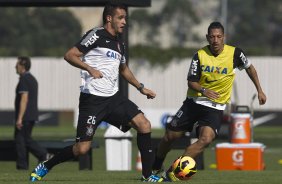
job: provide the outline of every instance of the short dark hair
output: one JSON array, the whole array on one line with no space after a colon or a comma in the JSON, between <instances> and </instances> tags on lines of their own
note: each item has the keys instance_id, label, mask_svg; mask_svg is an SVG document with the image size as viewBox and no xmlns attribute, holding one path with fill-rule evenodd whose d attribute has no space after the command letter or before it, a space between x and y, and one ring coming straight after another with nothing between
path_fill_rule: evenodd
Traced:
<instances>
[{"instance_id":1,"label":"short dark hair","mask_svg":"<svg viewBox=\"0 0 282 184\"><path fill-rule=\"evenodd\" d=\"M210 33L211 29L221 29L224 34L224 29L223 25L219 22L213 22L209 25L208 30L208 35Z\"/></svg>"},{"instance_id":2,"label":"short dark hair","mask_svg":"<svg viewBox=\"0 0 282 184\"><path fill-rule=\"evenodd\" d=\"M114 16L115 12L116 9L118 8L126 10L126 6L123 4L113 2L109 2L111 3L106 4L104 8L103 15L103 24L106 24L107 22L107 17L108 15L113 16Z\"/></svg>"},{"instance_id":3,"label":"short dark hair","mask_svg":"<svg viewBox=\"0 0 282 184\"><path fill-rule=\"evenodd\" d=\"M18 59L20 65L24 66L25 70L28 71L30 70L31 66L31 61L29 57L23 56L19 56Z\"/></svg>"}]
</instances>

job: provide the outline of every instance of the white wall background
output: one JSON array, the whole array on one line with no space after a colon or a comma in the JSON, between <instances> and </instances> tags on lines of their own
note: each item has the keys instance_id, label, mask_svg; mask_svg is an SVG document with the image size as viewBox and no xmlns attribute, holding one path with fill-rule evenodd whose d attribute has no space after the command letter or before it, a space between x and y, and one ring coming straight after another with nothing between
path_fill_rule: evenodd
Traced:
<instances>
[{"instance_id":1,"label":"white wall background","mask_svg":"<svg viewBox=\"0 0 282 184\"><path fill-rule=\"evenodd\" d=\"M46 110L72 110L78 106L78 100L80 80L79 74L79 70L73 67L63 60L63 58L31 58L32 65L30 72L37 78L39 85L39 108ZM17 60L16 56L15 58L0 58L0 110L14 109L14 105L15 89L18 82L19 77L16 73L15 67Z\"/></svg>"},{"instance_id":2,"label":"white wall background","mask_svg":"<svg viewBox=\"0 0 282 184\"><path fill-rule=\"evenodd\" d=\"M134 87L129 86L129 98L137 104L146 114L151 121L153 126L159 126L160 119L163 113L174 113L181 105L185 98L187 87L187 82L186 78L191 59L189 58L180 61L174 61L168 66L164 68L159 67L153 68L144 61L130 61L130 67L138 80L157 93L157 97L153 100L149 100L138 92ZM39 108L42 110L73 110L77 109L78 103L80 79L79 74L79 70L70 65L61 58L31 58L32 62L31 72L37 79L39 83ZM263 106L259 105L257 99L254 103L254 108L258 110L282 110L282 101L280 95L282 91L282 72L280 71L282 67L282 57L249 57L256 68L263 88L267 96L267 103ZM15 69L17 58L0 58L0 110L12 110L14 106L15 89L18 79ZM237 71L236 86L238 94L237 105L249 105L252 97L256 90L254 86L248 77L245 71Z\"/></svg>"}]
</instances>

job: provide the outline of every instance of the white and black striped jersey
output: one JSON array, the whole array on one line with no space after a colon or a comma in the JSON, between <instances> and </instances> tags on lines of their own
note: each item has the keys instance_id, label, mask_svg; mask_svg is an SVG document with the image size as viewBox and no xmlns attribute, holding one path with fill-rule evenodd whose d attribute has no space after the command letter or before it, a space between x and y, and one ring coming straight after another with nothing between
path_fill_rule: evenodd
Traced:
<instances>
[{"instance_id":1,"label":"white and black striped jersey","mask_svg":"<svg viewBox=\"0 0 282 184\"><path fill-rule=\"evenodd\" d=\"M99 71L103 74L103 78L95 79L86 71L81 69L81 77L82 83L80 87L81 92L91 94L98 96L105 96L105 97L114 95L118 90L119 67L121 63L125 65L126 61L124 54L124 44L119 37L112 36L107 30L102 27L98 27L88 31L75 46L84 54L82 61Z\"/></svg>"}]
</instances>

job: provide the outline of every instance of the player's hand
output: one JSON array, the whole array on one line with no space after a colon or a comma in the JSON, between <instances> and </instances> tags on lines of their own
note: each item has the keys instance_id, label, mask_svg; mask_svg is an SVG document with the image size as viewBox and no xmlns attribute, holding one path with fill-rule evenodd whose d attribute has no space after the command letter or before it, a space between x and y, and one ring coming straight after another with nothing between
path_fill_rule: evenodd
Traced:
<instances>
[{"instance_id":1,"label":"player's hand","mask_svg":"<svg viewBox=\"0 0 282 184\"><path fill-rule=\"evenodd\" d=\"M146 88L143 88L140 92L144 95L148 96L147 97L147 99L154 99L156 96L156 94L152 91Z\"/></svg>"},{"instance_id":2,"label":"player's hand","mask_svg":"<svg viewBox=\"0 0 282 184\"><path fill-rule=\"evenodd\" d=\"M203 94L205 96L211 99L218 99L220 96L220 94L212 90L208 89L206 89Z\"/></svg>"},{"instance_id":3,"label":"player's hand","mask_svg":"<svg viewBox=\"0 0 282 184\"><path fill-rule=\"evenodd\" d=\"M88 72L94 79L98 79L103 77L103 75L100 71L95 69L91 67L88 67L87 72L88 70Z\"/></svg>"},{"instance_id":4,"label":"player's hand","mask_svg":"<svg viewBox=\"0 0 282 184\"><path fill-rule=\"evenodd\" d=\"M22 120L17 120L16 123L16 128L19 130L23 127Z\"/></svg>"},{"instance_id":5,"label":"player's hand","mask_svg":"<svg viewBox=\"0 0 282 184\"><path fill-rule=\"evenodd\" d=\"M263 93L265 92L259 92L258 95L259 104L262 105L264 105L265 104L267 99L265 94Z\"/></svg>"}]
</instances>

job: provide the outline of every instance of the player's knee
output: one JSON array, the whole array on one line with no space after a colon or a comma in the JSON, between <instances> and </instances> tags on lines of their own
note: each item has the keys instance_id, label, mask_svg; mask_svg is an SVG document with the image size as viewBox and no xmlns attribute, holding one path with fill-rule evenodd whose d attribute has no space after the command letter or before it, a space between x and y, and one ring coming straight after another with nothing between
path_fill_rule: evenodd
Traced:
<instances>
[{"instance_id":1,"label":"player's knee","mask_svg":"<svg viewBox=\"0 0 282 184\"><path fill-rule=\"evenodd\" d=\"M82 147L84 148L80 148L79 151L79 155L84 155L85 154L89 151L89 147Z\"/></svg>"},{"instance_id":2,"label":"player's knee","mask_svg":"<svg viewBox=\"0 0 282 184\"><path fill-rule=\"evenodd\" d=\"M145 121L141 124L140 129L144 132L151 132L151 125L150 121L147 120L143 120Z\"/></svg>"},{"instance_id":3,"label":"player's knee","mask_svg":"<svg viewBox=\"0 0 282 184\"><path fill-rule=\"evenodd\" d=\"M203 136L199 137L199 138L198 142L204 147L208 146L213 140L212 136Z\"/></svg>"},{"instance_id":4,"label":"player's knee","mask_svg":"<svg viewBox=\"0 0 282 184\"><path fill-rule=\"evenodd\" d=\"M135 126L138 132L142 133L146 133L151 132L151 125L150 121L145 118L144 118L139 121L135 123Z\"/></svg>"},{"instance_id":5,"label":"player's knee","mask_svg":"<svg viewBox=\"0 0 282 184\"><path fill-rule=\"evenodd\" d=\"M175 140L179 138L180 137L175 134L173 134L166 132L163 138L163 142L164 142L168 144L172 144Z\"/></svg>"},{"instance_id":6,"label":"player's knee","mask_svg":"<svg viewBox=\"0 0 282 184\"><path fill-rule=\"evenodd\" d=\"M75 145L74 148L74 153L76 156L83 155L87 153L89 151L90 147L88 144L77 144L79 145Z\"/></svg>"}]
</instances>

